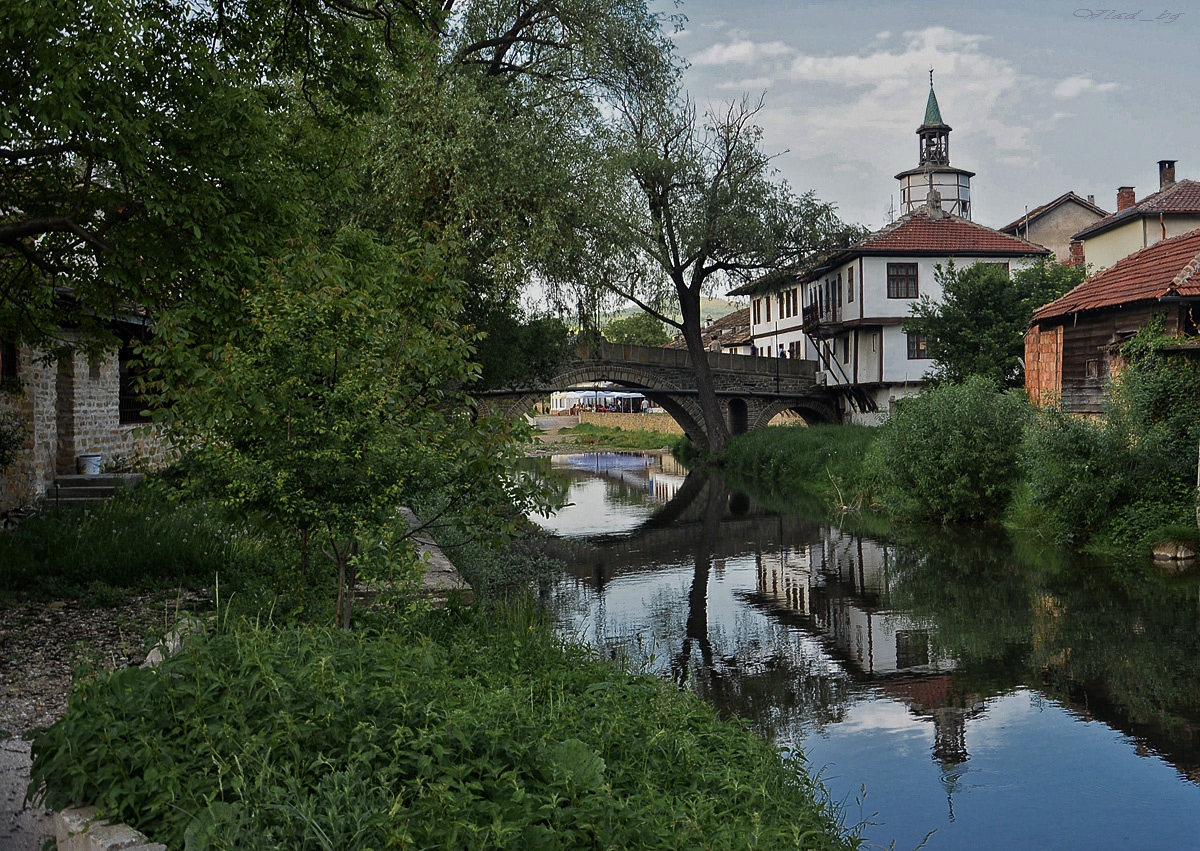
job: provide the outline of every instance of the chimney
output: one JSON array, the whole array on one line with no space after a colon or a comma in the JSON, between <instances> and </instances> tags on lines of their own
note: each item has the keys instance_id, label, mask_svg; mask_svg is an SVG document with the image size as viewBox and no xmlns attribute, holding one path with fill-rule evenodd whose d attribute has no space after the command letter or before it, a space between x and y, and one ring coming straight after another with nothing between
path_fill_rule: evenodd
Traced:
<instances>
[{"instance_id":1,"label":"chimney","mask_svg":"<svg viewBox=\"0 0 1200 851\"><path fill-rule=\"evenodd\" d=\"M927 198L928 219L932 221L937 221L943 219L945 214L941 206L941 193L937 190L931 188L928 193Z\"/></svg>"},{"instance_id":2,"label":"chimney","mask_svg":"<svg viewBox=\"0 0 1200 851\"><path fill-rule=\"evenodd\" d=\"M1134 206L1136 202L1134 187L1130 186L1123 186L1118 188L1117 199L1117 210L1118 212Z\"/></svg>"},{"instance_id":3,"label":"chimney","mask_svg":"<svg viewBox=\"0 0 1200 851\"><path fill-rule=\"evenodd\" d=\"M1089 204L1095 204L1095 198L1094 194L1090 194L1087 196L1087 200Z\"/></svg>"},{"instance_id":4,"label":"chimney","mask_svg":"<svg viewBox=\"0 0 1200 851\"><path fill-rule=\"evenodd\" d=\"M1160 191L1167 188L1175 183L1175 170L1176 160L1158 160L1160 187Z\"/></svg>"},{"instance_id":5,"label":"chimney","mask_svg":"<svg viewBox=\"0 0 1200 851\"><path fill-rule=\"evenodd\" d=\"M1085 263L1084 246L1082 240L1071 240L1069 247L1069 259L1063 264L1072 267L1081 265Z\"/></svg>"}]
</instances>

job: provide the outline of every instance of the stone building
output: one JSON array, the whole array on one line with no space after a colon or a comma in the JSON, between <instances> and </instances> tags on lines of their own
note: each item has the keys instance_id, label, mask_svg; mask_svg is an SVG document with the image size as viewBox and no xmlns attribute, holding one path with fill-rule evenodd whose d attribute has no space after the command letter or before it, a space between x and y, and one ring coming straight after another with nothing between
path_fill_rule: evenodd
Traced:
<instances>
[{"instance_id":1,"label":"stone building","mask_svg":"<svg viewBox=\"0 0 1200 851\"><path fill-rule=\"evenodd\" d=\"M0 511L30 504L52 492L56 476L76 472L79 455L98 455L103 469L149 469L166 462L169 452L142 415L143 404L133 391L130 350L126 347L107 352L101 359L91 362L81 350L55 360L28 345L0 344L0 368L7 386L17 391L0 393L0 416L7 414L21 425L25 441L15 461L0 477Z\"/></svg>"}]
</instances>

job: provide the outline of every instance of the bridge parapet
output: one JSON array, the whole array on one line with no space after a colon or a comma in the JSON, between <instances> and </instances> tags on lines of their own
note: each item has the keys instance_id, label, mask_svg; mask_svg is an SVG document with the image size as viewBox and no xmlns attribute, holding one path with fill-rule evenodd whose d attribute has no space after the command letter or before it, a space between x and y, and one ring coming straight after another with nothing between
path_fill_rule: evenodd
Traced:
<instances>
[{"instance_id":1,"label":"bridge parapet","mask_svg":"<svg viewBox=\"0 0 1200 851\"><path fill-rule=\"evenodd\" d=\"M597 343L581 342L576 349L580 361L599 361L629 363L678 369L690 369L692 365L691 354L685 349L671 349L601 341ZM815 361L796 359L763 357L755 355L742 355L710 351L706 353L711 368L715 370L775 376L815 379L817 365Z\"/></svg>"}]
</instances>

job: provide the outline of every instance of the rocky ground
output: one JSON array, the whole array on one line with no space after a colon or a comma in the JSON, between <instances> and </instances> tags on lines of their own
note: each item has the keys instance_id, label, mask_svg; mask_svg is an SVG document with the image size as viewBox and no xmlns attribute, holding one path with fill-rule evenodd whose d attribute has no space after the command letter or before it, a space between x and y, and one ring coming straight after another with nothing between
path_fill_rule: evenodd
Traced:
<instances>
[{"instance_id":1,"label":"rocky ground","mask_svg":"<svg viewBox=\"0 0 1200 851\"><path fill-rule=\"evenodd\" d=\"M89 608L74 600L27 603L0 609L0 847L8 851L39 851L52 832L47 812L39 808L26 808L23 801L28 780L30 738L39 729L49 726L64 714L74 669L84 660L108 668L138 665L144 660L148 647L172 628L181 612L208 608L208 601L197 592L135 594L116 607Z\"/></svg>"}]
</instances>

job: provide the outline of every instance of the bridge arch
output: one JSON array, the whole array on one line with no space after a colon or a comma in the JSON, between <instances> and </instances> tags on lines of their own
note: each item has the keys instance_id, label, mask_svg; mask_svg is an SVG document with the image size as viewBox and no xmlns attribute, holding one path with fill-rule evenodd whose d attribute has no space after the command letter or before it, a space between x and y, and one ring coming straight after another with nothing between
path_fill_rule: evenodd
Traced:
<instances>
[{"instance_id":1,"label":"bridge arch","mask_svg":"<svg viewBox=\"0 0 1200 851\"><path fill-rule=\"evenodd\" d=\"M749 427L753 430L765 427L779 414L790 411L800 415L807 424L817 424L836 423L840 421L837 409L831 402L821 399L815 398L799 400L793 399L773 401L760 407Z\"/></svg>"}]
</instances>

